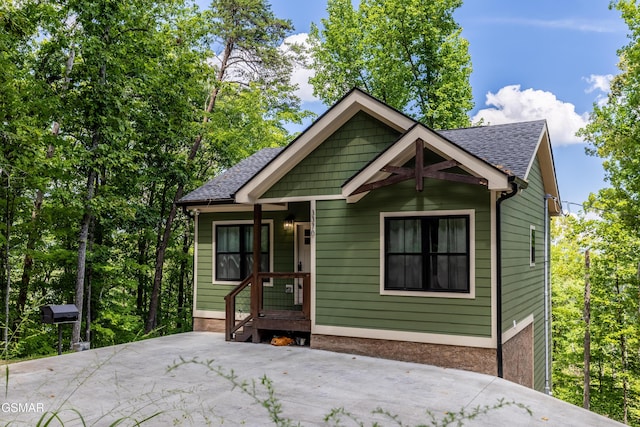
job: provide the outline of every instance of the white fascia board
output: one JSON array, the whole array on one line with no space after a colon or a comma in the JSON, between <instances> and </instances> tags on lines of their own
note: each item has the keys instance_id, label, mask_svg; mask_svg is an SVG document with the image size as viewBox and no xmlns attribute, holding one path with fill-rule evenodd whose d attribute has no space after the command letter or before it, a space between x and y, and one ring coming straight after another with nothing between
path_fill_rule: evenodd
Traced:
<instances>
[{"instance_id":1,"label":"white fascia board","mask_svg":"<svg viewBox=\"0 0 640 427\"><path fill-rule=\"evenodd\" d=\"M383 179L391 174L379 171L386 165L401 166L415 156L414 142L418 139L423 139L426 148L447 159L453 159L460 163L460 167L474 176L483 178L488 181L488 189L495 191L509 190L508 175L448 141L438 134L422 125L418 125L404 135L382 155L367 166L346 185L342 188L342 195L350 202L358 201L365 193L349 196L359 187L368 182Z\"/></svg>"},{"instance_id":2,"label":"white fascia board","mask_svg":"<svg viewBox=\"0 0 640 427\"><path fill-rule=\"evenodd\" d=\"M528 180L528 178L539 150L544 141L549 142L548 132L546 123L539 136L537 144L532 157L531 158L528 165L523 179Z\"/></svg>"},{"instance_id":3,"label":"white fascia board","mask_svg":"<svg viewBox=\"0 0 640 427\"><path fill-rule=\"evenodd\" d=\"M551 215L557 215L561 214L561 205L559 191L555 169L550 138L546 122L540 135L538 143L528 166L524 179L528 180L529 175L533 166L535 158L538 158L541 170L544 192L558 199L556 204L549 200L549 207Z\"/></svg>"},{"instance_id":4,"label":"white fascia board","mask_svg":"<svg viewBox=\"0 0 640 427\"><path fill-rule=\"evenodd\" d=\"M235 195L236 203L254 204L266 191L314 150L323 142L357 113L363 111L398 131L403 132L415 123L412 119L393 109L358 90L355 90L328 111L309 128L288 146L272 161L240 189Z\"/></svg>"},{"instance_id":5,"label":"white fascia board","mask_svg":"<svg viewBox=\"0 0 640 427\"><path fill-rule=\"evenodd\" d=\"M389 330L366 328L348 327L321 325L312 325L312 334L373 339L395 341L402 341L433 344L455 346L496 349L495 339L488 337L456 335Z\"/></svg>"},{"instance_id":6,"label":"white fascia board","mask_svg":"<svg viewBox=\"0 0 640 427\"><path fill-rule=\"evenodd\" d=\"M189 206L186 210L202 213L225 212L252 212L254 208L253 205L245 204L214 204L210 205L197 205ZM278 203L266 203L262 205L262 211L284 211L288 209L288 205L286 202Z\"/></svg>"}]
</instances>

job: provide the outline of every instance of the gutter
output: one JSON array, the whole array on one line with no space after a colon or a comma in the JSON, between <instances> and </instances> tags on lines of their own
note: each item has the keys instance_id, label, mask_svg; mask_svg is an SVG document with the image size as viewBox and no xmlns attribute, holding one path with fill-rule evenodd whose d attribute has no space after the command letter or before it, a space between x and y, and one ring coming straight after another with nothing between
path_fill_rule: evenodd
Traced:
<instances>
[{"instance_id":1,"label":"gutter","mask_svg":"<svg viewBox=\"0 0 640 427\"><path fill-rule=\"evenodd\" d=\"M496 263L497 276L496 281L496 304L497 308L496 319L496 328L497 348L496 352L497 360L497 369L498 377L503 378L503 359L502 328L502 263L501 214L501 204L506 200L516 195L519 189L519 185L514 176L510 176L509 180L511 187L511 192L503 192L496 202L496 252L497 256Z\"/></svg>"}]
</instances>

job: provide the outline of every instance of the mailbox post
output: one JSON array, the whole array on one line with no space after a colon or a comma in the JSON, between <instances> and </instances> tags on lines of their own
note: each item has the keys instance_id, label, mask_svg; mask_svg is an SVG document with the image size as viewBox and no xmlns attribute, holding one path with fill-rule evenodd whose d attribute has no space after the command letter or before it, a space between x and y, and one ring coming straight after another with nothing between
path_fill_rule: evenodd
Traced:
<instances>
[{"instance_id":1,"label":"mailbox post","mask_svg":"<svg viewBox=\"0 0 640 427\"><path fill-rule=\"evenodd\" d=\"M69 323L74 323L79 321L79 313L77 307L73 304L65 304L61 305L48 305L40 307L41 317L41 322L49 324L58 324L58 355L62 355L62 324Z\"/></svg>"}]
</instances>

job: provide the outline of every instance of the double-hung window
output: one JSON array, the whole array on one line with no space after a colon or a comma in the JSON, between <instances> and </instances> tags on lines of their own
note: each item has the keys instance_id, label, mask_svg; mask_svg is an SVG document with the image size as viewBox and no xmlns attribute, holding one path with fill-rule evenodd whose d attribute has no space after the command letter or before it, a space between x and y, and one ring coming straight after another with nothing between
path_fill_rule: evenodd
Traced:
<instances>
[{"instance_id":1,"label":"double-hung window","mask_svg":"<svg viewBox=\"0 0 640 427\"><path fill-rule=\"evenodd\" d=\"M215 224L215 281L240 281L248 277L252 272L253 260L253 224L248 223L244 224ZM270 259L270 233L269 224L262 224L261 229L261 242L260 271L269 271Z\"/></svg>"},{"instance_id":2,"label":"double-hung window","mask_svg":"<svg viewBox=\"0 0 640 427\"><path fill-rule=\"evenodd\" d=\"M391 291L412 291L470 293L471 252L470 247L470 215L456 215L402 216L384 216L384 289Z\"/></svg>"}]
</instances>

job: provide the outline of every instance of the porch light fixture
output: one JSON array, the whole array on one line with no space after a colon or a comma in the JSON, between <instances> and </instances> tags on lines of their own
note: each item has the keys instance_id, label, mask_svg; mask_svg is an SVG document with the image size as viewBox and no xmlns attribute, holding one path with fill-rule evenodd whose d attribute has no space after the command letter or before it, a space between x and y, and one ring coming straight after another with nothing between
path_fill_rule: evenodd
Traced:
<instances>
[{"instance_id":1,"label":"porch light fixture","mask_svg":"<svg viewBox=\"0 0 640 427\"><path fill-rule=\"evenodd\" d=\"M293 230L295 220L295 216L293 214L289 214L284 220L284 229L287 230Z\"/></svg>"}]
</instances>

